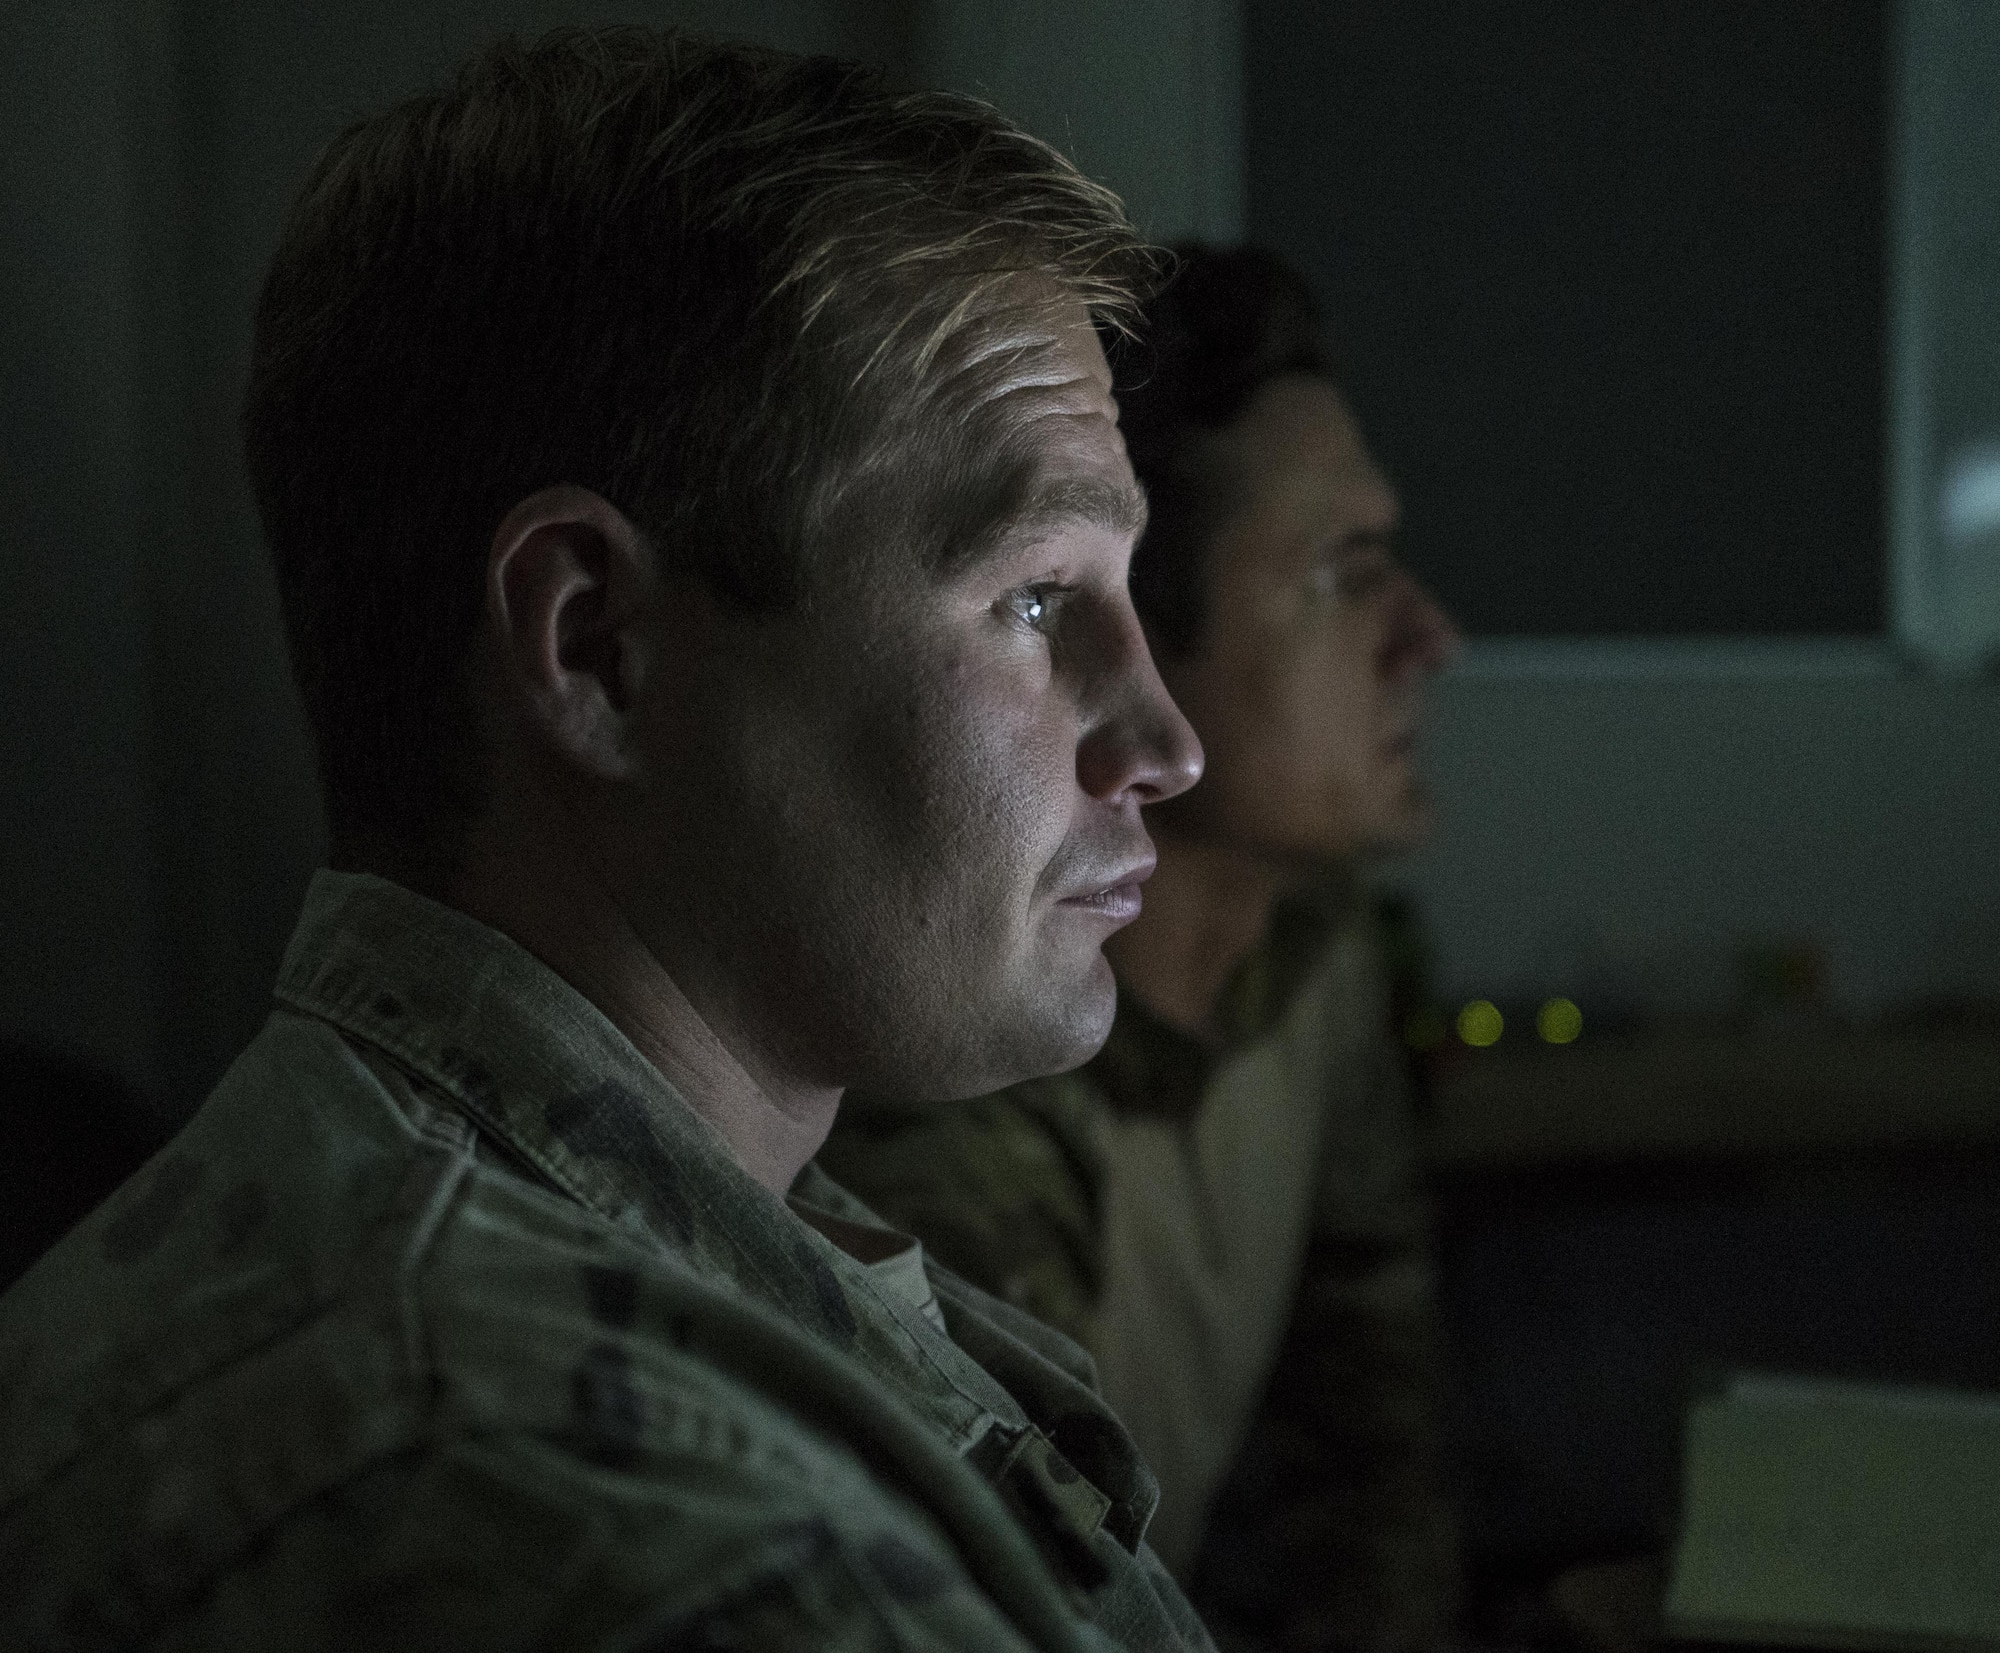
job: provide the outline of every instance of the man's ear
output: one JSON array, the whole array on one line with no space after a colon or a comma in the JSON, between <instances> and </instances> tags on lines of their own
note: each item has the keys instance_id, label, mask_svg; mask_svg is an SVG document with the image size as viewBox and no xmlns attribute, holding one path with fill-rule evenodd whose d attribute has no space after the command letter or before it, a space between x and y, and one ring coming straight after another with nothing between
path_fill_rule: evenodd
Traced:
<instances>
[{"instance_id":1,"label":"man's ear","mask_svg":"<svg viewBox=\"0 0 2000 1653\"><path fill-rule=\"evenodd\" d=\"M631 707L643 684L647 654L642 626L658 587L653 547L626 515L593 491L564 484L542 490L517 503L498 528L490 549L485 590L486 620L505 697L530 730L571 764L602 779L621 779L632 768L626 737Z\"/></svg>"}]
</instances>

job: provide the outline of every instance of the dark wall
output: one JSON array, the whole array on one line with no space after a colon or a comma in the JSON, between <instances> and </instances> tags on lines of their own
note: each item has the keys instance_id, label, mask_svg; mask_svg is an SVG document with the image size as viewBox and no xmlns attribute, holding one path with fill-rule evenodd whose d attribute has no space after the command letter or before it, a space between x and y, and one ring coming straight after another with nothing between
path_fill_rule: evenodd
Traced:
<instances>
[{"instance_id":1,"label":"dark wall","mask_svg":"<svg viewBox=\"0 0 2000 1653\"><path fill-rule=\"evenodd\" d=\"M1491 6L1436 0L1248 0L1246 58L1248 216L1251 233L1297 258L1314 276L1347 357L1362 418L1405 493L1410 555L1475 634L1868 633L1883 629L1883 401L1886 24L1881 0L1697 0L1669 6L1574 0Z\"/></svg>"},{"instance_id":2,"label":"dark wall","mask_svg":"<svg viewBox=\"0 0 2000 1653\"><path fill-rule=\"evenodd\" d=\"M268 1013L270 981L322 845L316 782L238 452L236 417L247 359L251 303L285 206L319 147L348 120L429 80L499 32L605 20L677 22L803 49L888 51L905 19L884 0L643 0L607 7L562 0L334 0L306 7L247 0L7 0L0 10L0 776L0 1034L75 1053L137 1085L176 1114L191 1107Z\"/></svg>"}]
</instances>

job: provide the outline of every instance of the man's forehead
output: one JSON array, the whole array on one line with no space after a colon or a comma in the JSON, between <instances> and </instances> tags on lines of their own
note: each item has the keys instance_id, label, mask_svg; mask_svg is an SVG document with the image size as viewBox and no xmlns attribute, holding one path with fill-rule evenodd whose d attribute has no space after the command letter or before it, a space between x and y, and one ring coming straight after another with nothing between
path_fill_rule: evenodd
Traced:
<instances>
[{"instance_id":1,"label":"man's forehead","mask_svg":"<svg viewBox=\"0 0 2000 1653\"><path fill-rule=\"evenodd\" d=\"M1018 452L1011 479L1003 487L1004 500L980 529L964 538L943 560L949 569L962 573L1074 529L1095 530L1133 544L1144 531L1149 510L1144 490L1133 477L1114 428L1102 419L1090 421L1101 435L1095 443L1007 444Z\"/></svg>"},{"instance_id":2,"label":"man's forehead","mask_svg":"<svg viewBox=\"0 0 2000 1653\"><path fill-rule=\"evenodd\" d=\"M990 410L997 408L1027 417L1042 413L1093 413L1117 421L1111 373L1088 311L1079 299L1049 284L1025 279L999 290L965 329L948 373L969 401Z\"/></svg>"},{"instance_id":3,"label":"man's forehead","mask_svg":"<svg viewBox=\"0 0 2000 1653\"><path fill-rule=\"evenodd\" d=\"M1116 407L1106 383L1072 376L1025 380L1006 395L1004 444L1023 460L1013 508L999 527L995 544L1017 545L1073 528L1094 529L1135 542L1146 526L1148 509L1145 492L1133 474L1116 421Z\"/></svg>"},{"instance_id":4,"label":"man's forehead","mask_svg":"<svg viewBox=\"0 0 2000 1653\"><path fill-rule=\"evenodd\" d=\"M1392 533L1401 519L1398 495L1378 465L1343 395L1328 381L1301 375L1278 379L1263 387L1234 425L1210 439L1270 505L1310 518L1334 518L1347 529L1378 533Z\"/></svg>"},{"instance_id":5,"label":"man's forehead","mask_svg":"<svg viewBox=\"0 0 2000 1653\"><path fill-rule=\"evenodd\" d=\"M1111 375L1091 317L1082 302L1049 282L1024 277L987 296L954 342L942 375L949 383L945 403L970 425L1006 477L985 528L946 560L962 568L1003 551L1080 526L1135 539L1146 522L1146 498L1134 479L1120 433Z\"/></svg>"}]
</instances>

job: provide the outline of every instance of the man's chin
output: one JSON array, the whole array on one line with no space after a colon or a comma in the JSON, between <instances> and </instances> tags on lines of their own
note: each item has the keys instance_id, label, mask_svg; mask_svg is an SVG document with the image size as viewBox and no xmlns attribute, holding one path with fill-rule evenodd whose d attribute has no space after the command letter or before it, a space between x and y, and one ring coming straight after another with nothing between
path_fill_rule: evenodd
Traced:
<instances>
[{"instance_id":1,"label":"man's chin","mask_svg":"<svg viewBox=\"0 0 2000 1653\"><path fill-rule=\"evenodd\" d=\"M1366 847L1376 854L1394 854L1417 849L1427 842L1433 830L1435 812L1429 789L1420 781L1410 777L1394 788L1385 788L1386 795L1378 811Z\"/></svg>"},{"instance_id":2,"label":"man's chin","mask_svg":"<svg viewBox=\"0 0 2000 1653\"><path fill-rule=\"evenodd\" d=\"M1067 1071L1091 1059L1109 1038L1116 1015L1117 1001L1116 979L1109 961L1100 948L1093 953L1084 979L1072 996L1070 1002L1078 1017L1072 1035L1073 1047L1065 1059L1046 1071L1053 1072Z\"/></svg>"},{"instance_id":3,"label":"man's chin","mask_svg":"<svg viewBox=\"0 0 2000 1653\"><path fill-rule=\"evenodd\" d=\"M872 1052L872 1060L846 1075L847 1088L914 1102L949 1102L987 1095L1023 1081L1068 1071L1091 1059L1107 1038L1116 1012L1116 980L1098 948L1087 961L1072 957L1060 968L1025 969L1011 986L987 982L938 996L903 1023L892 1046Z\"/></svg>"},{"instance_id":4,"label":"man's chin","mask_svg":"<svg viewBox=\"0 0 2000 1653\"><path fill-rule=\"evenodd\" d=\"M1027 1080L1070 1071L1093 1058L1109 1036L1116 1013L1116 982L1102 949L1095 949L1081 971L1048 971L1031 984L1017 1004L1011 1027L995 1029L991 1070L982 1083L964 1094L982 1094Z\"/></svg>"}]
</instances>

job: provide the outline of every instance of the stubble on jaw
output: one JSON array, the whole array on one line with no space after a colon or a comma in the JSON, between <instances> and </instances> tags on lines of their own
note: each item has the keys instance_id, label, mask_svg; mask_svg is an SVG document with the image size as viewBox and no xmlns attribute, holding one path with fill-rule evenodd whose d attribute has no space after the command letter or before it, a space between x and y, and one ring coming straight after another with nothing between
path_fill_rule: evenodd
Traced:
<instances>
[{"instance_id":1,"label":"stubble on jaw","mask_svg":"<svg viewBox=\"0 0 2000 1653\"><path fill-rule=\"evenodd\" d=\"M1050 1030L1090 981L1063 982L1043 951L1053 878L1060 875L1070 828L1068 812L1053 819L1034 780L1074 773L1073 751L1038 741L1032 719L978 698L978 678L906 614L897 626L873 631L866 649L843 650L844 605L826 606L794 655L794 685L809 695L835 669L847 674L840 705L771 701L735 731L732 743L744 757L731 813L748 825L717 852L738 865L728 882L741 885L766 873L736 916L763 959L763 1015L782 1022L793 1062L820 1067L826 1082L913 1094L971 1094L1062 1064L1078 1039L1102 1039L1102 1028Z\"/></svg>"}]
</instances>

